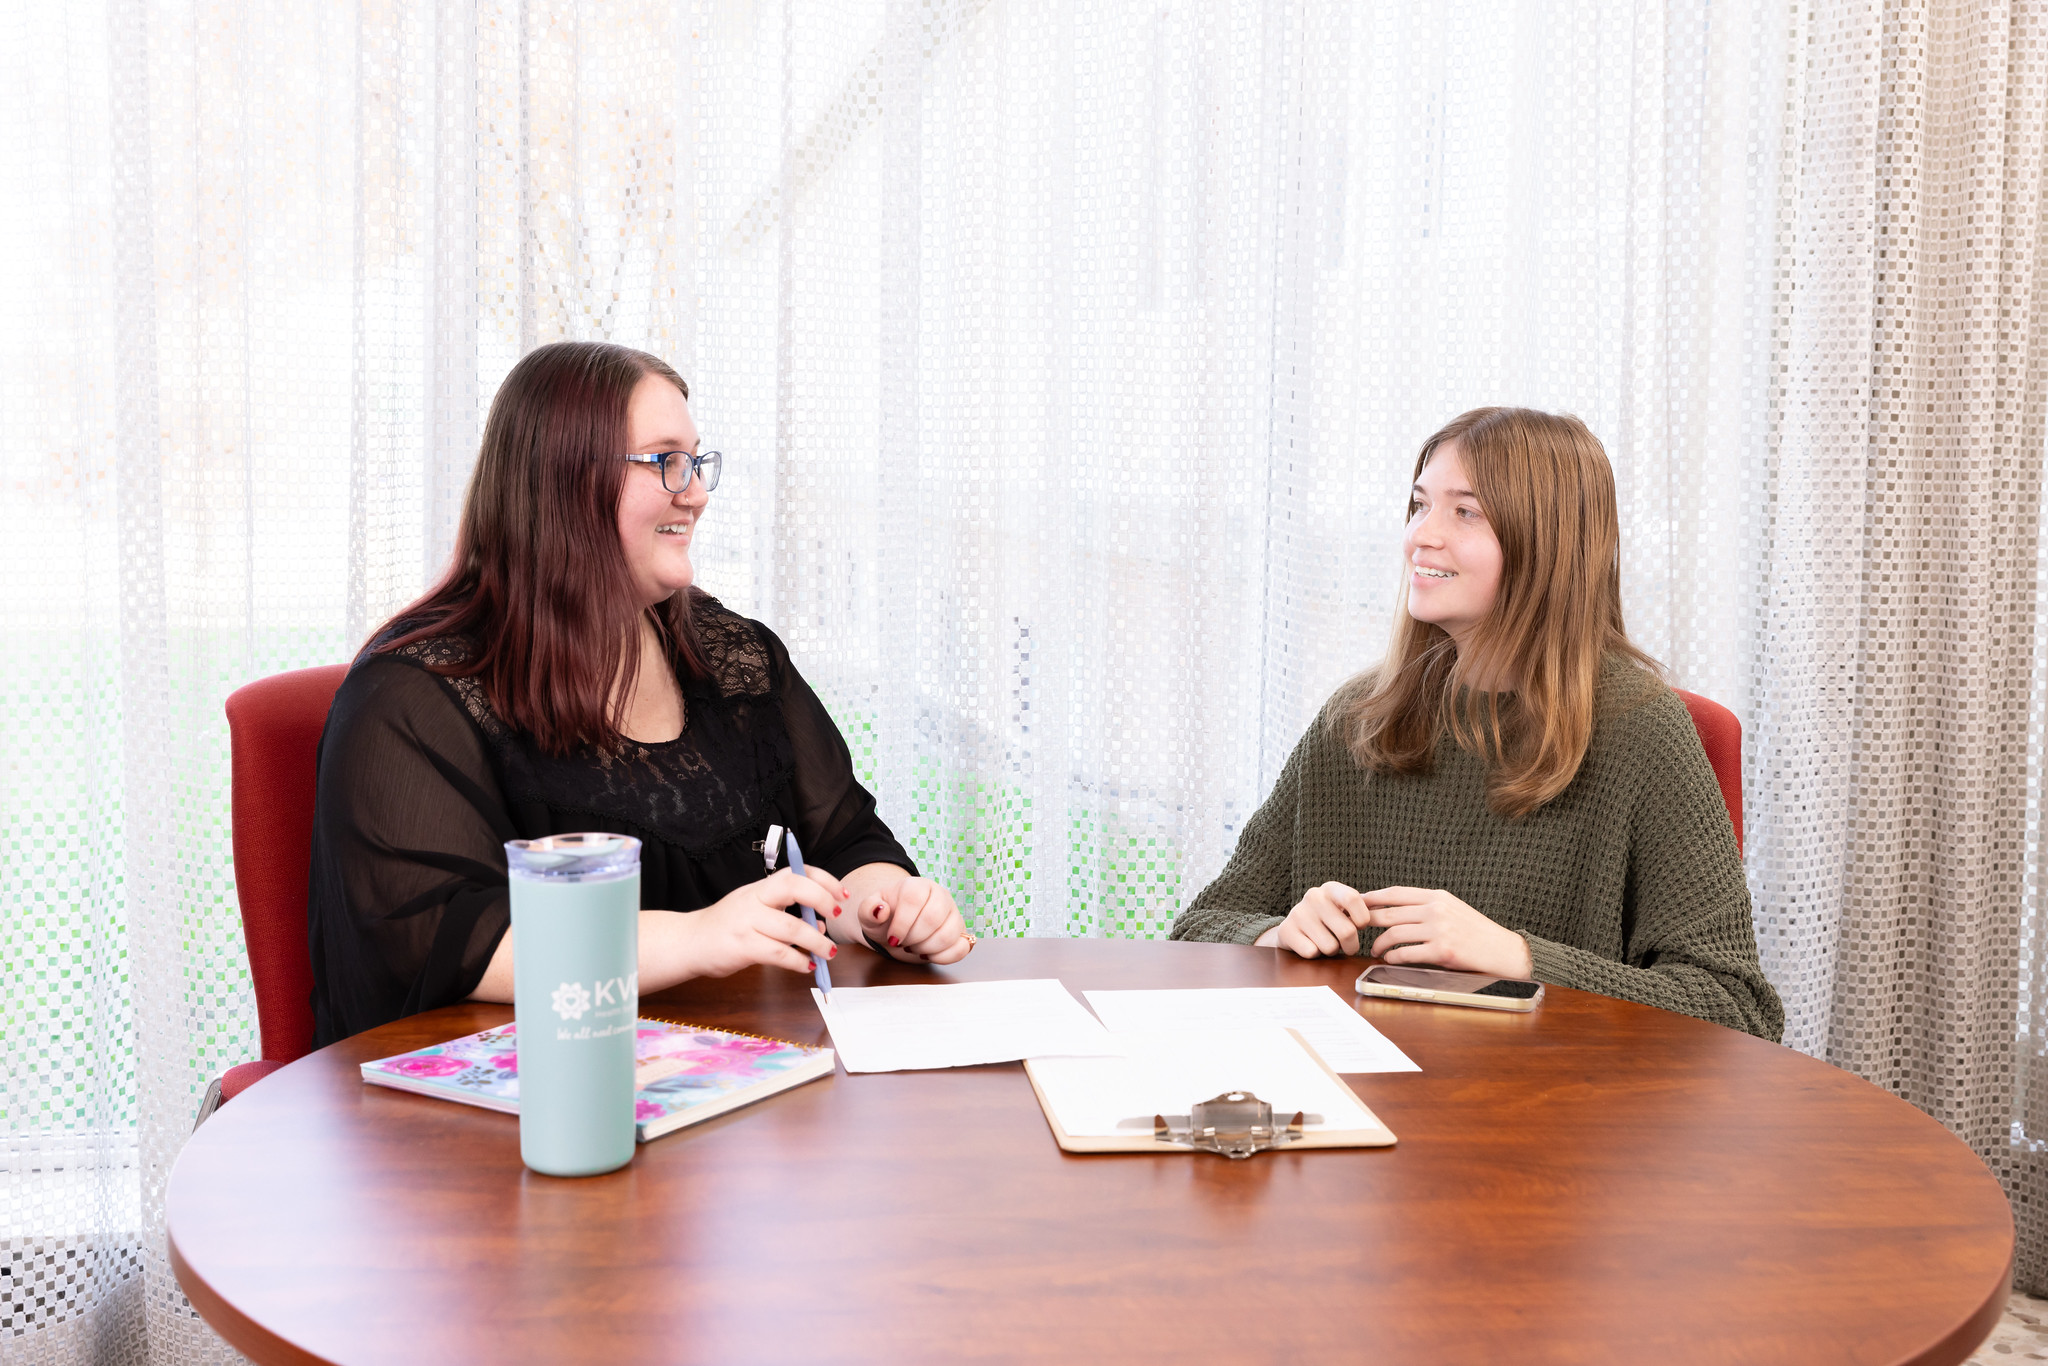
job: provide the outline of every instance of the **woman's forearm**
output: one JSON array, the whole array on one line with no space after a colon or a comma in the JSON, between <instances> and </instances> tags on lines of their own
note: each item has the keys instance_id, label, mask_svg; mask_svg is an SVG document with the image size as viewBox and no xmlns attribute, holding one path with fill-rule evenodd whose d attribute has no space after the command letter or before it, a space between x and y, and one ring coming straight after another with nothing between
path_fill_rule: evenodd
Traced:
<instances>
[{"instance_id":1,"label":"woman's forearm","mask_svg":"<svg viewBox=\"0 0 2048 1366\"><path fill-rule=\"evenodd\" d=\"M639 912L638 943L639 992L643 995L662 990L698 975L686 946L694 928L687 916L664 910L643 910ZM514 998L514 956L513 933L509 928L497 946L479 984L468 999L496 1003L511 1003Z\"/></svg>"},{"instance_id":2,"label":"woman's forearm","mask_svg":"<svg viewBox=\"0 0 2048 1366\"><path fill-rule=\"evenodd\" d=\"M498 943L479 983L468 1000L498 1003L511 1003L514 997L513 950L513 931L508 927Z\"/></svg>"}]
</instances>

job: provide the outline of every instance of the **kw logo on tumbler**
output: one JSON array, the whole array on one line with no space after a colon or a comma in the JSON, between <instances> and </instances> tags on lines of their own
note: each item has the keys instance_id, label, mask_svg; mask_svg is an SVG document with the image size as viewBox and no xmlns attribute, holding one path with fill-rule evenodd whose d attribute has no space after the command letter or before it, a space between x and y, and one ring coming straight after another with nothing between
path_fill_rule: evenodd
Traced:
<instances>
[{"instance_id":1,"label":"kw logo on tumbler","mask_svg":"<svg viewBox=\"0 0 2048 1366\"><path fill-rule=\"evenodd\" d=\"M594 984L595 990L581 982L562 982L552 994L551 1003L556 1014L563 1020L579 1020L588 1012L594 1012L594 1020L623 1014L627 1017L624 1023L594 1032L590 1025L573 1034L558 1029L557 1037L563 1039L593 1037L601 1037L633 1027L631 1007L637 1007L637 971L625 976L599 980Z\"/></svg>"}]
</instances>

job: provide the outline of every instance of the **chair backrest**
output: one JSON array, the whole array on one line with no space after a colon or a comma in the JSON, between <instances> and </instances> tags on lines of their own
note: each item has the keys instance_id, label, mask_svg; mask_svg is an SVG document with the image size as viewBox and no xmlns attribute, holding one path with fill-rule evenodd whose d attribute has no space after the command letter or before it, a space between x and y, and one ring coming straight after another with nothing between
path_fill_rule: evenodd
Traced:
<instances>
[{"instance_id":1,"label":"chair backrest","mask_svg":"<svg viewBox=\"0 0 2048 1366\"><path fill-rule=\"evenodd\" d=\"M1674 690L1687 707L1717 780L1731 819L1738 852L1742 850L1744 837L1742 794L1741 724L1731 710L1703 696L1681 690Z\"/></svg>"},{"instance_id":2,"label":"chair backrest","mask_svg":"<svg viewBox=\"0 0 2048 1366\"><path fill-rule=\"evenodd\" d=\"M264 1060L290 1062L310 1052L313 1038L312 991L307 909L317 747L333 699L348 669L344 664L289 672L254 681L231 694L225 703L231 738L233 858L236 884L257 1003Z\"/></svg>"}]
</instances>

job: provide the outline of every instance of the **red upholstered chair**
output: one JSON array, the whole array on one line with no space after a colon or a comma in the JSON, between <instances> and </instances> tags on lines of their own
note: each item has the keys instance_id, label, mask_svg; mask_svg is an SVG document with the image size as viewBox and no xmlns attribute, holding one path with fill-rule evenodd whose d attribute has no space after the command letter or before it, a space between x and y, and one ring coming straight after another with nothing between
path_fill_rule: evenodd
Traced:
<instances>
[{"instance_id":1,"label":"red upholstered chair","mask_svg":"<svg viewBox=\"0 0 2048 1366\"><path fill-rule=\"evenodd\" d=\"M334 696L348 669L344 664L289 672L255 681L235 691L225 702L231 740L233 853L236 884L257 1004L263 1059L233 1067L210 1086L198 1120L263 1076L311 1052L313 1029L307 911L317 746Z\"/></svg>"},{"instance_id":2,"label":"red upholstered chair","mask_svg":"<svg viewBox=\"0 0 2048 1366\"><path fill-rule=\"evenodd\" d=\"M1738 853L1743 848L1743 817L1741 767L1741 725L1733 711L1703 696L1681 690L1675 690L1687 708L1717 779L1732 822Z\"/></svg>"}]
</instances>

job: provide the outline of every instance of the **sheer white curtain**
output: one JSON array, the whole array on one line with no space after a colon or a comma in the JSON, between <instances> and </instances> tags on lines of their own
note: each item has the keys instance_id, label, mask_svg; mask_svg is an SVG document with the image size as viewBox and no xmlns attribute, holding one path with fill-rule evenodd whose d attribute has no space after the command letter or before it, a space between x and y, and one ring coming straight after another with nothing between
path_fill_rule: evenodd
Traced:
<instances>
[{"instance_id":1,"label":"sheer white curtain","mask_svg":"<svg viewBox=\"0 0 2048 1366\"><path fill-rule=\"evenodd\" d=\"M223 695L251 676L343 658L441 565L488 396L520 351L555 337L606 337L663 353L691 380L700 427L728 460L699 548L704 586L779 630L839 721L891 824L986 933L1155 936L1212 873L1328 689L1376 654L1391 610L1402 492L1418 441L1468 406L1517 402L1577 412L1605 439L1621 480L1630 625L1645 646L1745 718L1751 871L1765 960L1792 1010L1787 1040L1894 1087L1962 1132L2022 1195L2021 1283L2041 1288L2044 1196L2026 1117L2046 1114L2038 866L2042 741L2040 210L2044 62L2039 6L1552 3L1355 5L1339 0L689 2L28 5L0 7L0 567L5 1071L0 1343L34 1361L193 1359L222 1351L175 1290L162 1249L161 1192L206 1080L257 1050L228 849Z\"/></svg>"},{"instance_id":2,"label":"sheer white curtain","mask_svg":"<svg viewBox=\"0 0 2048 1366\"><path fill-rule=\"evenodd\" d=\"M2042 940L2041 823L2048 594L2042 510L2044 403L2048 403L2048 239L2043 238L2043 172L2048 169L2048 5L1821 5L1806 21L1808 58L1795 69L1801 136L1786 149L1787 249L1772 319L1781 350L1767 506L1753 513L1750 764L1757 837L1749 856L1766 958L1788 1000L1787 1041L1903 1095L1960 1134L2004 1181L2018 1226L2015 1284L2048 1291L2048 956Z\"/></svg>"}]
</instances>

